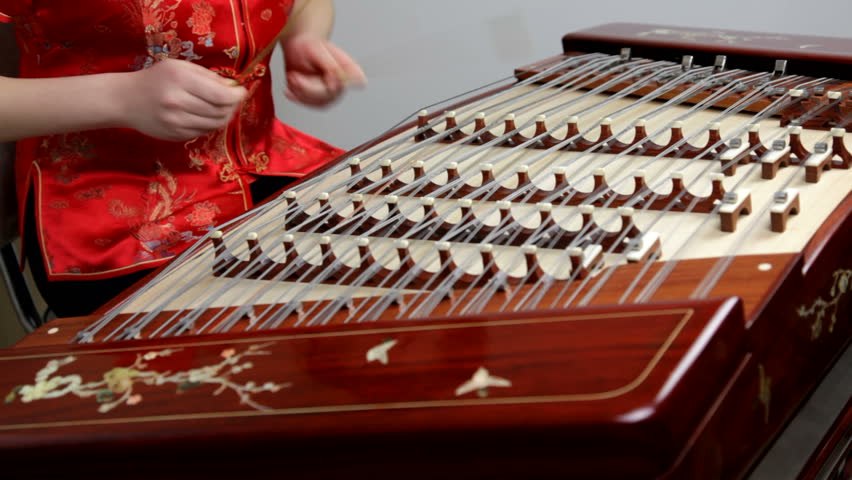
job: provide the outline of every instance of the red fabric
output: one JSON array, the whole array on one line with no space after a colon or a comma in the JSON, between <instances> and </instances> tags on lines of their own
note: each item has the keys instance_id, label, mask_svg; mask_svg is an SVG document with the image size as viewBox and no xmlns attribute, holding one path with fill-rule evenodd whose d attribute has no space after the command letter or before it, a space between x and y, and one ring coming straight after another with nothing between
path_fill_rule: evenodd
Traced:
<instances>
[{"instance_id":1,"label":"red fabric","mask_svg":"<svg viewBox=\"0 0 852 480\"><path fill-rule=\"evenodd\" d=\"M19 204L23 207L30 185L34 186L36 219L50 280L107 278L158 265L179 253L215 225L252 208L248 185L258 175L302 176L340 155L342 151L277 121L274 114L270 76L264 63L245 85L250 94L232 123L224 130L184 143L158 141L131 130L111 129L29 139L19 143L16 167ZM22 54L21 77L51 77L140 70L163 58L186 59L227 75L237 73L261 50L273 40L284 26L294 0L0 0L0 12L15 19Z\"/></svg>"},{"instance_id":2,"label":"red fabric","mask_svg":"<svg viewBox=\"0 0 852 480\"><path fill-rule=\"evenodd\" d=\"M30 12L30 4L31 0L0 0L0 22L9 23L13 21L15 17L25 15Z\"/></svg>"}]
</instances>

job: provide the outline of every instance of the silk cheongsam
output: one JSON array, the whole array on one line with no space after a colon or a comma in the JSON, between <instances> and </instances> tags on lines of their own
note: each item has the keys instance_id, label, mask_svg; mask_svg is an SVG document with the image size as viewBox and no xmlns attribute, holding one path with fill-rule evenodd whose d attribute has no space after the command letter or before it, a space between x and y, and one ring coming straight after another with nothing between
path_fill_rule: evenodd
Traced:
<instances>
[{"instance_id":1,"label":"silk cheongsam","mask_svg":"<svg viewBox=\"0 0 852 480\"><path fill-rule=\"evenodd\" d=\"M223 130L186 142L161 142L129 129L99 130L29 139L18 143L15 171L22 222L28 193L34 193L34 216L50 280L96 279L107 278L157 266L180 252L214 226L253 207L248 185L259 175L304 176L343 152L279 122L275 117L266 58L244 84L250 93L230 124ZM285 25L294 0L0 0L0 20L15 23L21 55L20 77L24 78L69 76L141 70L164 58L189 60L231 78L252 61L255 55L273 40Z\"/></svg>"}]
</instances>

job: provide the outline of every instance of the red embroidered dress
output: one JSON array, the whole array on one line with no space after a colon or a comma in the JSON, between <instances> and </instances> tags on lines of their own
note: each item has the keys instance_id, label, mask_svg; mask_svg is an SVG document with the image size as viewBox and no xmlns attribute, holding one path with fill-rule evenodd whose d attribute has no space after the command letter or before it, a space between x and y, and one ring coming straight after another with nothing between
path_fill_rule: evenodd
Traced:
<instances>
[{"instance_id":1,"label":"red embroidered dress","mask_svg":"<svg viewBox=\"0 0 852 480\"><path fill-rule=\"evenodd\" d=\"M35 218L50 280L62 280L107 278L159 265L181 251L214 226L253 207L248 187L257 175L302 176L343 152L277 121L274 114L270 76L263 64L245 85L250 94L226 129L183 143L159 141L129 129L100 130L30 139L18 143L16 166L18 196L22 220L30 185L34 188ZM187 60L227 75L241 71L283 29L294 0L0 0L0 21L14 21L22 56L20 74L22 78L67 76L140 70L164 58Z\"/></svg>"}]
</instances>

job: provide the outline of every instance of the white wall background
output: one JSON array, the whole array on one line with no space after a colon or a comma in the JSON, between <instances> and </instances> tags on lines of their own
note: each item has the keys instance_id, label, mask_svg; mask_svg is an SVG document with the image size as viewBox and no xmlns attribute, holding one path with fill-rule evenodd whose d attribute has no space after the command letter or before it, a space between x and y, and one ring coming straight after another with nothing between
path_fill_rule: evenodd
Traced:
<instances>
[{"instance_id":1,"label":"white wall background","mask_svg":"<svg viewBox=\"0 0 852 480\"><path fill-rule=\"evenodd\" d=\"M340 102L326 110L311 110L289 103L281 93L276 98L278 116L287 123L343 148L350 149L377 135L422 107L510 75L514 68L561 52L562 34L605 23L630 22L757 31L762 32L852 37L852 0L711 0L702 2L686 0L617 0L580 2L565 0L336 0L337 16L333 40L359 61L369 77L368 89L351 92ZM273 65L281 86L283 78L280 54L276 54Z\"/></svg>"}]
</instances>

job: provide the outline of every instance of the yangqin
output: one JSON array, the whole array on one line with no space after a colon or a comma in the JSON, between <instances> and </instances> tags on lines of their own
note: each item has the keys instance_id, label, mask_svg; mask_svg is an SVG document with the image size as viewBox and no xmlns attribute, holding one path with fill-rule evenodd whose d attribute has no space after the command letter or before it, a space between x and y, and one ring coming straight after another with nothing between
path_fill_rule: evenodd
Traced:
<instances>
[{"instance_id":1,"label":"yangqin","mask_svg":"<svg viewBox=\"0 0 852 480\"><path fill-rule=\"evenodd\" d=\"M346 476L392 478L746 478L851 342L852 300L852 40L621 24L611 24L564 36L563 54L518 68L512 76L424 110L215 231L93 317L55 320L1 353L0 454L5 473L133 477L192 475L218 478ZM849 458L850 414L834 428L824 459Z\"/></svg>"}]
</instances>

